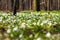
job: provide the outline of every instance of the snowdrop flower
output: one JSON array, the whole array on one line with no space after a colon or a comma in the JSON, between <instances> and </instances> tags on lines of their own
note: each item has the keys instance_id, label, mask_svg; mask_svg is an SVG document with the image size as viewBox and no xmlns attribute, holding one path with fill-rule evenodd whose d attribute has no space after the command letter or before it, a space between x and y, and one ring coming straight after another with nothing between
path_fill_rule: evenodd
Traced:
<instances>
[{"instance_id":1,"label":"snowdrop flower","mask_svg":"<svg viewBox=\"0 0 60 40\"><path fill-rule=\"evenodd\" d=\"M0 22L2 21L1 19Z\"/></svg>"},{"instance_id":2,"label":"snowdrop flower","mask_svg":"<svg viewBox=\"0 0 60 40\"><path fill-rule=\"evenodd\" d=\"M54 25L58 24L56 23L58 22L54 22Z\"/></svg>"},{"instance_id":3,"label":"snowdrop flower","mask_svg":"<svg viewBox=\"0 0 60 40\"><path fill-rule=\"evenodd\" d=\"M22 22L21 27L21 28L25 28L26 27L24 22L23 24Z\"/></svg>"},{"instance_id":4,"label":"snowdrop flower","mask_svg":"<svg viewBox=\"0 0 60 40\"><path fill-rule=\"evenodd\" d=\"M5 21L2 22L5 23Z\"/></svg>"},{"instance_id":5,"label":"snowdrop flower","mask_svg":"<svg viewBox=\"0 0 60 40\"><path fill-rule=\"evenodd\" d=\"M48 22L48 20L44 20L42 23L44 24Z\"/></svg>"},{"instance_id":6,"label":"snowdrop flower","mask_svg":"<svg viewBox=\"0 0 60 40\"><path fill-rule=\"evenodd\" d=\"M20 33L19 38L22 38L23 36L23 34L21 34Z\"/></svg>"},{"instance_id":7,"label":"snowdrop flower","mask_svg":"<svg viewBox=\"0 0 60 40\"><path fill-rule=\"evenodd\" d=\"M56 19L57 18L53 18L54 22Z\"/></svg>"},{"instance_id":8,"label":"snowdrop flower","mask_svg":"<svg viewBox=\"0 0 60 40\"><path fill-rule=\"evenodd\" d=\"M43 26L43 23L39 24L42 26Z\"/></svg>"},{"instance_id":9,"label":"snowdrop flower","mask_svg":"<svg viewBox=\"0 0 60 40\"><path fill-rule=\"evenodd\" d=\"M10 19L11 17L11 19L15 17L11 16Z\"/></svg>"},{"instance_id":10,"label":"snowdrop flower","mask_svg":"<svg viewBox=\"0 0 60 40\"><path fill-rule=\"evenodd\" d=\"M26 21L29 23L32 21L30 20Z\"/></svg>"},{"instance_id":11,"label":"snowdrop flower","mask_svg":"<svg viewBox=\"0 0 60 40\"><path fill-rule=\"evenodd\" d=\"M48 22L48 25L51 26L53 24L50 22Z\"/></svg>"},{"instance_id":12,"label":"snowdrop flower","mask_svg":"<svg viewBox=\"0 0 60 40\"><path fill-rule=\"evenodd\" d=\"M32 33L30 36L29 34L29 38L32 38L33 37Z\"/></svg>"},{"instance_id":13,"label":"snowdrop flower","mask_svg":"<svg viewBox=\"0 0 60 40\"><path fill-rule=\"evenodd\" d=\"M25 14L21 15L24 16L25 16Z\"/></svg>"},{"instance_id":14,"label":"snowdrop flower","mask_svg":"<svg viewBox=\"0 0 60 40\"><path fill-rule=\"evenodd\" d=\"M3 17L0 17L0 21L2 21Z\"/></svg>"},{"instance_id":15,"label":"snowdrop flower","mask_svg":"<svg viewBox=\"0 0 60 40\"><path fill-rule=\"evenodd\" d=\"M17 20L13 20L14 24L16 21Z\"/></svg>"},{"instance_id":16,"label":"snowdrop flower","mask_svg":"<svg viewBox=\"0 0 60 40\"><path fill-rule=\"evenodd\" d=\"M39 21L38 23L37 21L37 25L40 25Z\"/></svg>"},{"instance_id":17,"label":"snowdrop flower","mask_svg":"<svg viewBox=\"0 0 60 40\"><path fill-rule=\"evenodd\" d=\"M48 20L44 20L41 24L42 27L43 25L44 24L48 22Z\"/></svg>"},{"instance_id":18,"label":"snowdrop flower","mask_svg":"<svg viewBox=\"0 0 60 40\"><path fill-rule=\"evenodd\" d=\"M15 31L19 30L18 29L18 27L16 27L12 30Z\"/></svg>"},{"instance_id":19,"label":"snowdrop flower","mask_svg":"<svg viewBox=\"0 0 60 40\"><path fill-rule=\"evenodd\" d=\"M55 14L58 16L59 16L59 14Z\"/></svg>"},{"instance_id":20,"label":"snowdrop flower","mask_svg":"<svg viewBox=\"0 0 60 40\"><path fill-rule=\"evenodd\" d=\"M46 35L46 37L49 37L47 38L51 37L51 35L49 31Z\"/></svg>"},{"instance_id":21,"label":"snowdrop flower","mask_svg":"<svg viewBox=\"0 0 60 40\"><path fill-rule=\"evenodd\" d=\"M9 29L8 28L7 33L10 33L11 31L11 29Z\"/></svg>"},{"instance_id":22,"label":"snowdrop flower","mask_svg":"<svg viewBox=\"0 0 60 40\"><path fill-rule=\"evenodd\" d=\"M37 38L37 40L41 40L41 38Z\"/></svg>"},{"instance_id":23,"label":"snowdrop flower","mask_svg":"<svg viewBox=\"0 0 60 40\"><path fill-rule=\"evenodd\" d=\"M32 23L35 25L36 25L36 22Z\"/></svg>"},{"instance_id":24,"label":"snowdrop flower","mask_svg":"<svg viewBox=\"0 0 60 40\"><path fill-rule=\"evenodd\" d=\"M37 25L40 25L40 20L38 20Z\"/></svg>"},{"instance_id":25,"label":"snowdrop flower","mask_svg":"<svg viewBox=\"0 0 60 40\"><path fill-rule=\"evenodd\" d=\"M18 11L16 15L19 15Z\"/></svg>"}]
</instances>

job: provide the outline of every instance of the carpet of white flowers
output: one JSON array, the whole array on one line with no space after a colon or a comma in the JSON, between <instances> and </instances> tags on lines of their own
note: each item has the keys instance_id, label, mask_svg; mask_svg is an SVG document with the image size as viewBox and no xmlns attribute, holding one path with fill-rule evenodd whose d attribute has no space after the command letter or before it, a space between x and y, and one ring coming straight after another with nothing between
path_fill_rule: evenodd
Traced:
<instances>
[{"instance_id":1,"label":"carpet of white flowers","mask_svg":"<svg viewBox=\"0 0 60 40\"><path fill-rule=\"evenodd\" d=\"M10 38L11 40L60 40L60 36L59 35L60 35L59 33L60 33L60 14L59 13L50 13L49 15L48 13L40 13L40 12L27 12L27 13L22 12L20 13L18 12L15 17L15 16L9 13L0 13L0 28L2 28L2 27L5 28L6 32L4 35L7 38ZM57 36L59 36L59 37L56 37L56 35L53 34L57 34L58 33L58 35ZM53 37L52 35L54 35ZM0 38L1 38L1 37Z\"/></svg>"}]
</instances>

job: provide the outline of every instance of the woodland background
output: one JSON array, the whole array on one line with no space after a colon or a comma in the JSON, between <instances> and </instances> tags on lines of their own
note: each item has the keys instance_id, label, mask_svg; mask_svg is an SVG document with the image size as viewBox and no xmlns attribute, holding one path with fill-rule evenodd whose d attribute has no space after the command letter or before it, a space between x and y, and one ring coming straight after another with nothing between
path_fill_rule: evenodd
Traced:
<instances>
[{"instance_id":1,"label":"woodland background","mask_svg":"<svg viewBox=\"0 0 60 40\"><path fill-rule=\"evenodd\" d=\"M16 0L18 1L16 7L17 7L17 11L30 10L35 10L33 11L38 10L60 10L60 0ZM15 0L0 0L0 10L7 11L13 11L13 8Z\"/></svg>"}]
</instances>

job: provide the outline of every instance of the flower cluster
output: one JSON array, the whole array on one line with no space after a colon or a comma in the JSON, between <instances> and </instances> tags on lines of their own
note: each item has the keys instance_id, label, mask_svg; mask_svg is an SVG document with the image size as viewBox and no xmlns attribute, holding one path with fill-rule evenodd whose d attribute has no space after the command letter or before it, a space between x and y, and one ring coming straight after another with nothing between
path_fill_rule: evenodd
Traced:
<instances>
[{"instance_id":1,"label":"flower cluster","mask_svg":"<svg viewBox=\"0 0 60 40\"><path fill-rule=\"evenodd\" d=\"M13 15L8 13L3 13L3 14L0 14L0 28L3 27L6 29L8 37L12 38L12 39L18 39L18 40L34 40L35 39L35 40L42 40L42 38L41 38L41 34L44 35L43 37L48 37L49 38L51 37L51 33L54 33L55 31L58 32L60 30L59 26L60 26L60 14L57 13L50 13L49 15L48 13L33 13L33 12L30 12L30 13L24 13L22 12L22 13L17 13L16 16ZM56 26L57 26L57 27ZM59 29L59 30L58 29ZM56 30L57 30L57 31Z\"/></svg>"}]
</instances>

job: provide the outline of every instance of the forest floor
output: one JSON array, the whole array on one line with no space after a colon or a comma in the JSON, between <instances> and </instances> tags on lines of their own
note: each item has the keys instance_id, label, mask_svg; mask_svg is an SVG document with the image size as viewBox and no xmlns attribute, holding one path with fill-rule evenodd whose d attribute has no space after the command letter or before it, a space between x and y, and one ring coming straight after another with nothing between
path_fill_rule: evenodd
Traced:
<instances>
[{"instance_id":1,"label":"forest floor","mask_svg":"<svg viewBox=\"0 0 60 40\"><path fill-rule=\"evenodd\" d=\"M38 39L31 39L31 40L60 40L60 29L59 29L60 28L60 24L58 25L59 26L58 28L59 30L58 30L58 32L54 33L52 35L51 34L47 32L47 36L49 37L49 36L51 36L50 38L43 38L43 39L38 38L39 36L37 37ZM0 40L20 40L20 39L13 39L6 36L7 35L7 31L6 32L4 32L0 29ZM46 15L44 15L44 13L48 13L48 11L32 12L31 11L28 11L26 12L26 11L18 12L18 13L22 13L23 12L23 15L24 13L30 14L33 13L34 15L33 16L35 16L35 14L38 15L38 17L41 17L39 16L40 13L42 13L43 15L42 17L44 17L45 19ZM50 11L51 15L56 15L54 13L55 13L57 14L60 15L60 11ZM0 15L0 17L3 17L4 16L5 17L6 15L4 13L7 13L7 12L2 12L1 10L0 14L3 13L4 15L2 16ZM19 18L21 16L22 18L25 18L25 16L24 17L19 14L18 15L17 18ZM59 20L57 20L57 24L58 24L58 22L60 22L60 19ZM1 28L1 25L5 25L0 23L0 28ZM36 34L36 36L39 35L39 33ZM24 40L27 40L28 39L28 36L27 39ZM12 17L15 17L14 15ZM33 20L35 17L33 17ZM9 11L8 13L10 13ZM32 19L30 19L31 21ZM34 25L36 25L35 23ZM45 29L43 28L43 30ZM39 14L36 14L39 13ZM10 15L10 14L7 14ZM48 17L50 16L51 17L50 15ZM12 20L12 19L9 19ZM22 19L25 20L25 19ZM40 19L37 19L40 20ZM2 21L3 22L4 20ZM12 15L12 13L11 14ZM60 16L59 17L60 18ZM1 21L1 19L0 20ZM43 32L45 32L43 31ZM48 14L47 14L48 15ZM20 16L19 15L20 15ZM29 15L28 15L29 16ZM36 16L37 17L37 16ZM57 17L57 16L56 16ZM27 17L28 18L28 17ZM15 20L15 19L14 19ZM49 21L50 22L50 21ZM33 22L32 23L33 23ZM30 25L29 25L30 26ZM34 29L35 30L35 29ZM37 29L36 30L37 30ZM27 30L26 30L27 31ZM52 31L52 30L51 31ZM24 32L24 31L23 31ZM54 32L54 31L53 31ZM26 36L26 35L25 36Z\"/></svg>"}]
</instances>

